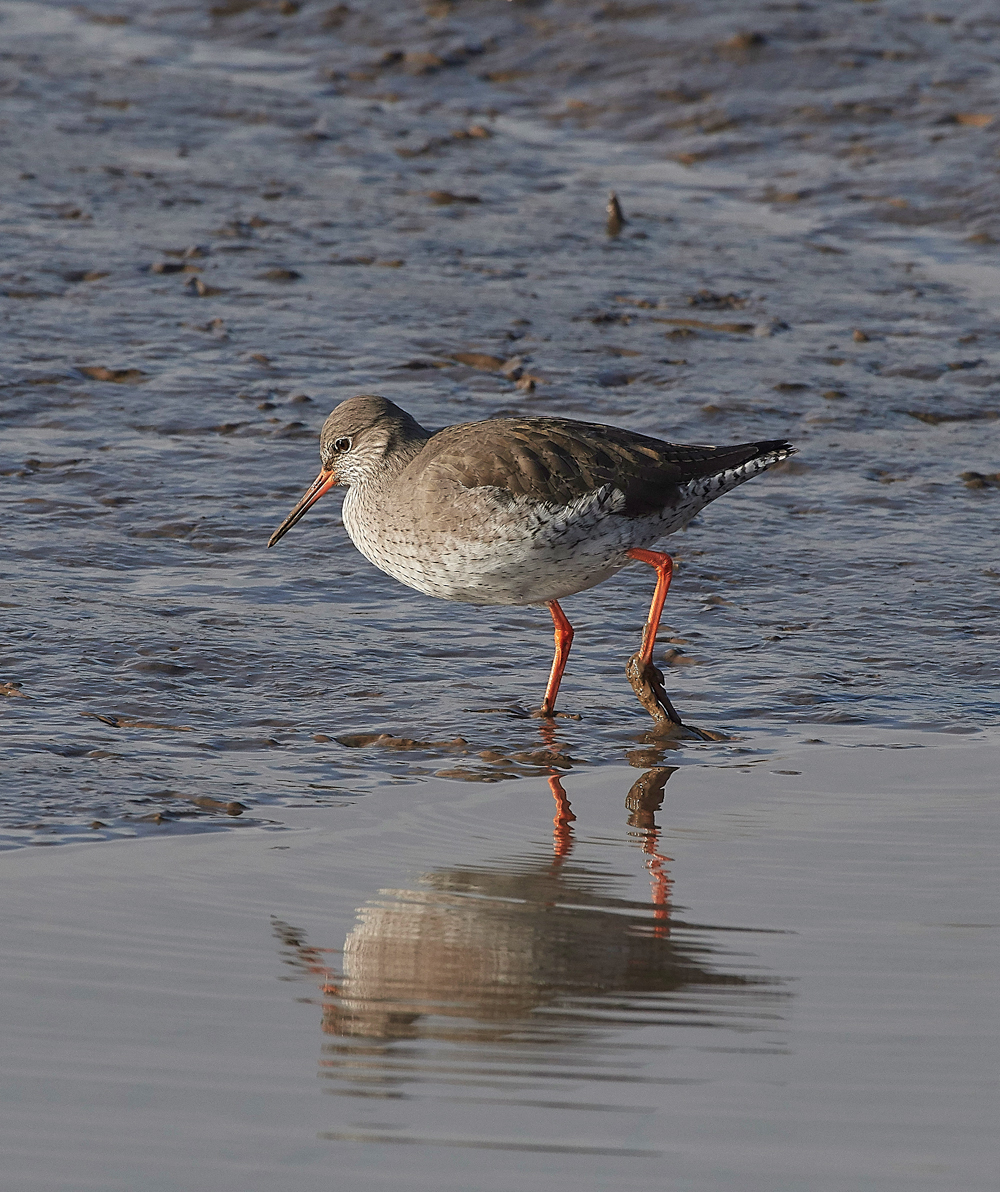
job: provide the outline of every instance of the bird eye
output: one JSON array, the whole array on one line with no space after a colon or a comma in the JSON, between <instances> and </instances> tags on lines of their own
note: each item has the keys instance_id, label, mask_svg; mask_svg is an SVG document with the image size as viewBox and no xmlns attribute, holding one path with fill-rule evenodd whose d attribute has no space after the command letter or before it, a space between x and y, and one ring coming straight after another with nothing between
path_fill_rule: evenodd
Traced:
<instances>
[{"instance_id":1,"label":"bird eye","mask_svg":"<svg viewBox=\"0 0 1000 1192\"><path fill-rule=\"evenodd\" d=\"M336 439L333 445L336 452L340 453L349 451L352 445L352 439L348 437L343 437Z\"/></svg>"}]
</instances>

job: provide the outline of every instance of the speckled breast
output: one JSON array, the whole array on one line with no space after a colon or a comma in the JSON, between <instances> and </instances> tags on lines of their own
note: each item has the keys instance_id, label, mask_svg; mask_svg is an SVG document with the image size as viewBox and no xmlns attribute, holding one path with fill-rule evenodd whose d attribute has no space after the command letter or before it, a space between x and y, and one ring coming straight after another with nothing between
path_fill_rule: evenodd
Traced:
<instances>
[{"instance_id":1,"label":"speckled breast","mask_svg":"<svg viewBox=\"0 0 1000 1192\"><path fill-rule=\"evenodd\" d=\"M343 522L354 544L375 566L416 590L438 598L484 605L525 605L559 599L595 586L629 564L629 547L648 547L686 521L694 511L672 509L636 519L619 512L624 500L619 490L606 486L566 506L553 507L486 488L459 489L438 500L433 516L419 499L350 489L344 503Z\"/></svg>"}]
</instances>

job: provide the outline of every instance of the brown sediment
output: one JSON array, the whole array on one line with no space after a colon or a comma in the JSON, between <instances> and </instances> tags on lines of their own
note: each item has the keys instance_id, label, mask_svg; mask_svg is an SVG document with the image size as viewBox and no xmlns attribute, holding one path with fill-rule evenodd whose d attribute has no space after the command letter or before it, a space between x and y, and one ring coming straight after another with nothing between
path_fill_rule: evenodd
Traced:
<instances>
[{"instance_id":1,"label":"brown sediment","mask_svg":"<svg viewBox=\"0 0 1000 1192\"><path fill-rule=\"evenodd\" d=\"M437 190L428 192L427 196L430 202L437 206L445 206L457 204L479 204L483 201L479 196L472 194L458 194L448 191Z\"/></svg>"},{"instance_id":2,"label":"brown sediment","mask_svg":"<svg viewBox=\"0 0 1000 1192\"><path fill-rule=\"evenodd\" d=\"M451 359L458 363L477 369L485 371L499 371L505 363L502 358L485 353L471 352L452 353Z\"/></svg>"},{"instance_id":3,"label":"brown sediment","mask_svg":"<svg viewBox=\"0 0 1000 1192\"><path fill-rule=\"evenodd\" d=\"M1000 410L969 410L957 412L952 412L925 410L901 410L898 411L929 425L938 425L946 423L985 421L992 421L1000 417Z\"/></svg>"},{"instance_id":4,"label":"brown sediment","mask_svg":"<svg viewBox=\"0 0 1000 1192\"><path fill-rule=\"evenodd\" d=\"M88 377L94 380L123 384L133 384L141 382L147 378L147 374L142 370L135 368L120 368L116 369L103 366L78 366L79 371Z\"/></svg>"},{"instance_id":5,"label":"brown sediment","mask_svg":"<svg viewBox=\"0 0 1000 1192\"><path fill-rule=\"evenodd\" d=\"M133 728L162 729L171 731L188 732L193 731L191 726L178 725L113 714L108 714L89 712L81 712L80 716L96 719L112 727L123 728Z\"/></svg>"},{"instance_id":6,"label":"brown sediment","mask_svg":"<svg viewBox=\"0 0 1000 1192\"><path fill-rule=\"evenodd\" d=\"M200 808L208 811L221 812L234 817L240 816L247 809L246 805L236 801L225 801L206 796L188 796L188 801Z\"/></svg>"},{"instance_id":7,"label":"brown sediment","mask_svg":"<svg viewBox=\"0 0 1000 1192\"><path fill-rule=\"evenodd\" d=\"M755 327L754 323L734 322L719 323L691 318L665 317L654 316L649 319L653 322L671 325L685 329L698 329L733 334L752 334Z\"/></svg>"},{"instance_id":8,"label":"brown sediment","mask_svg":"<svg viewBox=\"0 0 1000 1192\"><path fill-rule=\"evenodd\" d=\"M333 739L338 743L349 748L362 748L374 745L385 748L400 750L426 750L433 749L464 750L468 743L464 738L456 737L450 740L429 741L403 737L399 737L384 733L355 733L339 736Z\"/></svg>"},{"instance_id":9,"label":"brown sediment","mask_svg":"<svg viewBox=\"0 0 1000 1192\"><path fill-rule=\"evenodd\" d=\"M961 474L960 478L968 489L1000 488L1000 472L986 474L974 471L966 471Z\"/></svg>"}]
</instances>

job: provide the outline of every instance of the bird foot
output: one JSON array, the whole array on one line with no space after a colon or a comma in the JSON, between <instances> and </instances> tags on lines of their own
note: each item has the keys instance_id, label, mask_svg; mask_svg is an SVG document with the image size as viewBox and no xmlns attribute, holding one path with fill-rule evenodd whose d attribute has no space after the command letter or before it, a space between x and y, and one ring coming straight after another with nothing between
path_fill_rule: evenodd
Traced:
<instances>
[{"instance_id":1,"label":"bird foot","mask_svg":"<svg viewBox=\"0 0 1000 1192\"><path fill-rule=\"evenodd\" d=\"M626 667L626 676L640 702L657 724L671 723L675 725L681 725L681 719L665 693L663 673L650 661L646 663L637 652L629 660Z\"/></svg>"},{"instance_id":2,"label":"bird foot","mask_svg":"<svg viewBox=\"0 0 1000 1192\"><path fill-rule=\"evenodd\" d=\"M637 697L655 722L655 727L645 739L660 742L669 737L685 738L707 741L720 741L729 739L725 735L683 723L665 692L663 673L651 662L643 662L638 652L629 659L626 669L626 675Z\"/></svg>"},{"instance_id":3,"label":"bird foot","mask_svg":"<svg viewBox=\"0 0 1000 1192\"><path fill-rule=\"evenodd\" d=\"M578 721L582 720L582 715L561 712L553 710L547 710L542 707L532 710L530 714L532 718L543 719L549 719L564 718Z\"/></svg>"}]
</instances>

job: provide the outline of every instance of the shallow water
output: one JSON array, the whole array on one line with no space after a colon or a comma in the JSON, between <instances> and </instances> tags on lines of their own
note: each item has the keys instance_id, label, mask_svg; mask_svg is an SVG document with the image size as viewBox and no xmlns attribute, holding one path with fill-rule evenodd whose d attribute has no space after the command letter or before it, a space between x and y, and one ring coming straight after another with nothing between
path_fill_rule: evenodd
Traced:
<instances>
[{"instance_id":1,"label":"shallow water","mask_svg":"<svg viewBox=\"0 0 1000 1192\"><path fill-rule=\"evenodd\" d=\"M582 139L516 113L473 117L445 87L432 106L366 101L315 82L315 55L246 48L228 39L96 23L59 7L14 3L3 10L14 81L8 90L7 327L2 448L7 531L4 678L8 745L18 778L3 797L3 836L9 842L142 832L149 821L233 823L231 804L337 800L385 781L443 771L479 778L538 769L541 748L590 765L621 759L646 729L621 670L638 637L652 577L639 566L566 606L579 630L562 700L583 721L559 721L554 739L500 709L536 706L549 664L550 628L544 610L480 610L431 602L375 572L347 542L330 497L271 553L262 544L316 471L315 434L330 406L354 392L381 391L431 426L514 410L603 419L685 442L791 436L801 454L709 509L671 544L679 560L663 636L676 638L667 689L690 720L739 740L707 751L714 758L849 722L972 731L996 722L996 488L966 488L961 472L991 475L999 350L990 309L958 283L952 242L854 226L855 243L828 233L821 214L746 201L720 170L710 178L623 142ZM538 385L528 394L501 375L454 362L457 352L523 356ZM618 239L605 235L603 206L610 184L621 192L629 222ZM422 743L419 747L339 745L366 735ZM398 156L417 132L435 141L426 154ZM437 194L475 195L481 201L435 205ZM492 137L453 138L455 130L488 127Z\"/></svg>"},{"instance_id":2,"label":"shallow water","mask_svg":"<svg viewBox=\"0 0 1000 1192\"><path fill-rule=\"evenodd\" d=\"M2 568L0 878L18 904L20 1009L30 1016L23 1108L90 1151L88 1184L20 1117L26 1172L50 1153L39 1187L125 1187L136 1162L143 1187L246 1186L328 1181L332 1153L366 1186L516 1187L655 1186L668 1160L681 1187L986 1187L975 1081L985 1020L974 939L996 922L978 859L995 778L999 344L989 198L994 181L989 12L960 4L918 22L902 3L748 6L431 4L427 6L204 5L172 10L0 3L4 350L0 379ZM791 437L797 456L713 505L669 544L678 564L664 619L667 690L686 719L725 738L711 743L657 739L624 679L653 586L640 566L565 604L578 634L554 727L522 717L541 698L552 628L542 609L477 609L424 599L368 566L347 540L330 496L269 553L265 541L315 474L317 429L333 404L357 392L383 392L431 427L513 411L608 421L683 443ZM173 1137L202 1140L156 1176L110 1136L107 1109L133 1080L143 1091L128 1135L163 1157ZM634 781L672 770L656 839ZM523 357L534 391L457 356ZM557 775L581 819L546 829ZM79 1118L59 1069L102 1088ZM604 208L613 187L629 222L609 237ZM572 1170L524 1155L594 1154ZM722 828L702 820L716 788L725 792ZM72 952L75 979L38 999ZM121 1051L108 1013L132 1023ZM897 908L941 895L932 915ZM56 1055L51 1022L73 1024ZM477 1147L505 1152L484 1172ZM389 1135L448 1149L388 1146ZM725 46L741 30L765 41Z\"/></svg>"},{"instance_id":3,"label":"shallow water","mask_svg":"<svg viewBox=\"0 0 1000 1192\"><path fill-rule=\"evenodd\" d=\"M995 1014L997 904L991 847L997 803L982 774L997 769L997 744L841 728L839 745L794 746L775 763L644 772L616 766L567 775L557 803L543 778L474 786L440 781L382 791L339 811L284 809L270 829L8 853L0 873L7 1034L5 1164L12 1186L65 1189L330 1187L495 1189L680 1187L686 1189L991 1189L995 1180Z\"/></svg>"}]
</instances>

